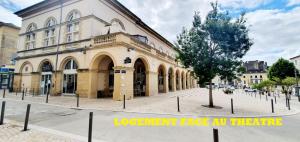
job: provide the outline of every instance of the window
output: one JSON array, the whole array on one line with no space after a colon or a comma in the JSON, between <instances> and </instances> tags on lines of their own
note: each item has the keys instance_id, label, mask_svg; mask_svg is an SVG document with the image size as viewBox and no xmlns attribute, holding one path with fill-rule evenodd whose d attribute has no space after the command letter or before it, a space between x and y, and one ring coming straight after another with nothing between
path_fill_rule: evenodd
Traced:
<instances>
[{"instance_id":1,"label":"window","mask_svg":"<svg viewBox=\"0 0 300 142\"><path fill-rule=\"evenodd\" d=\"M73 11L68 15L67 19L66 36L66 42L71 42L79 40L79 21L80 15L78 11L75 10Z\"/></svg>"},{"instance_id":2,"label":"window","mask_svg":"<svg viewBox=\"0 0 300 142\"><path fill-rule=\"evenodd\" d=\"M28 26L28 27L26 31L27 35L26 33L25 45L25 49L27 50L35 48L36 42L35 43L36 38L36 34L35 31L37 28L36 24L32 23Z\"/></svg>"},{"instance_id":3,"label":"window","mask_svg":"<svg viewBox=\"0 0 300 142\"><path fill-rule=\"evenodd\" d=\"M261 74L260 76L261 80L263 78Z\"/></svg>"},{"instance_id":4,"label":"window","mask_svg":"<svg viewBox=\"0 0 300 142\"><path fill-rule=\"evenodd\" d=\"M257 78L257 75L255 75L255 78Z\"/></svg>"},{"instance_id":5,"label":"window","mask_svg":"<svg viewBox=\"0 0 300 142\"><path fill-rule=\"evenodd\" d=\"M44 42L44 46L50 46L55 44L55 30L56 20L53 18L49 18L51 19L48 19L45 25L46 29L44 34L45 34Z\"/></svg>"},{"instance_id":6,"label":"window","mask_svg":"<svg viewBox=\"0 0 300 142\"><path fill-rule=\"evenodd\" d=\"M70 60L66 63L65 68L65 70L76 70L78 67L75 61L73 60L74 59Z\"/></svg>"},{"instance_id":7,"label":"window","mask_svg":"<svg viewBox=\"0 0 300 142\"><path fill-rule=\"evenodd\" d=\"M243 76L243 78L246 78L246 76Z\"/></svg>"}]
</instances>

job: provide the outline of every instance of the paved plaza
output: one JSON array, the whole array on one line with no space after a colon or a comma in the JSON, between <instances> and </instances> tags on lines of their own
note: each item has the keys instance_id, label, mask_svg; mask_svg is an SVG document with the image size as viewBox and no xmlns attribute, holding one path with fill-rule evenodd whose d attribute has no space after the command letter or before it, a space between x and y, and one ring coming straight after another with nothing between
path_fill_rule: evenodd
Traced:
<instances>
[{"instance_id":1,"label":"paved plaza","mask_svg":"<svg viewBox=\"0 0 300 142\"><path fill-rule=\"evenodd\" d=\"M124 111L122 101L113 101L109 99L80 99L80 108L76 108L76 97L49 97L49 104L45 104L45 96L37 96L33 97L29 95L26 96L24 101L21 101L21 94L15 95L16 93L6 94L5 99L2 98L2 92L0 92L1 101L6 100L5 125L0 127L2 141L22 141L26 142L39 141L43 141L47 142L58 141L74 142L87 141L89 112L94 111L93 141L106 142L138 142L142 141L149 142L165 142L169 141L176 142L180 142L184 141L189 142L200 141L207 142L212 141L212 126L204 127L131 127L115 127L113 123L114 118L143 118L172 117L177 118L206 116L212 118L217 116L236 117L246 116L249 117L272 116L282 117L284 126L278 127L235 127L231 126L219 127L220 137L220 141L227 142L238 142L267 141L280 142L284 141L289 142L297 142L300 138L297 131L300 126L300 117L299 113L300 106L297 98L292 97L290 112L285 105L284 97L277 98L277 104L275 104L275 113L271 114L271 107L270 96L267 102L264 95L261 100L259 95L247 95L241 91L237 90L233 95L224 95L221 90L214 90L214 104L223 108L217 109L206 108L201 105L207 105L208 97L208 90L199 88L190 90L142 98L136 98L132 100L126 101L126 108ZM28 103L32 104L29 125L30 130L26 132L22 132L23 125L26 107ZM230 98L234 99L235 114L230 114ZM177 95L180 99L181 112L177 112Z\"/></svg>"}]
</instances>

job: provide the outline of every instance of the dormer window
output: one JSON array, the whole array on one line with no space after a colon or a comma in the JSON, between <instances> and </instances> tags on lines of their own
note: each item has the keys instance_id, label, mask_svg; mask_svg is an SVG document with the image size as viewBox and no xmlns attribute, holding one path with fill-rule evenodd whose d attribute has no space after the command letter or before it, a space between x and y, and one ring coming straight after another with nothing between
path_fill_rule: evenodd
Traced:
<instances>
[{"instance_id":1,"label":"dormer window","mask_svg":"<svg viewBox=\"0 0 300 142\"><path fill-rule=\"evenodd\" d=\"M25 49L27 50L34 49L36 45L36 35L35 31L37 28L36 24L35 23L31 23L28 27L26 31L27 35L26 33L25 45Z\"/></svg>"}]
</instances>

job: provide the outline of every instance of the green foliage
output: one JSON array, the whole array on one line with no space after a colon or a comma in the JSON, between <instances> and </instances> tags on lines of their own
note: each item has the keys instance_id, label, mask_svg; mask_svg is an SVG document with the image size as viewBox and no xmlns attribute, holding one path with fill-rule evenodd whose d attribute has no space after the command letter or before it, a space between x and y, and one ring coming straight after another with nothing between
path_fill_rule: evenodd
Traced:
<instances>
[{"instance_id":1,"label":"green foliage","mask_svg":"<svg viewBox=\"0 0 300 142\"><path fill-rule=\"evenodd\" d=\"M271 92L272 89L276 84L277 83L271 80L264 80L266 81L262 81L260 84L264 89L265 87L267 91Z\"/></svg>"},{"instance_id":2,"label":"green foliage","mask_svg":"<svg viewBox=\"0 0 300 142\"><path fill-rule=\"evenodd\" d=\"M289 61L282 58L281 57L278 61L271 66L268 72L268 78L272 80L278 82L276 83L281 84L282 80L283 80L288 77L295 77L295 69L298 74L298 72L293 63L289 62Z\"/></svg>"},{"instance_id":3,"label":"green foliage","mask_svg":"<svg viewBox=\"0 0 300 142\"><path fill-rule=\"evenodd\" d=\"M285 78L283 81L282 79L283 92L286 93L290 91L292 91L292 86L296 84L297 82L296 78L292 77L289 77Z\"/></svg>"},{"instance_id":4,"label":"green foliage","mask_svg":"<svg viewBox=\"0 0 300 142\"><path fill-rule=\"evenodd\" d=\"M203 23L202 21L199 12L196 12L194 16L193 26L189 30L184 28L182 32L178 37L178 42L177 40L176 46L179 52L179 57L178 57L185 67L193 67L195 73L199 78L201 83L203 84L210 81L218 74L222 79L232 80L235 78L237 71L241 64L241 59L247 52L253 44L248 35L248 29L246 25L246 21L243 13L237 20L233 20L229 15L228 12L222 12L218 10L218 3L212 3L213 10L209 12Z\"/></svg>"},{"instance_id":5,"label":"green foliage","mask_svg":"<svg viewBox=\"0 0 300 142\"><path fill-rule=\"evenodd\" d=\"M263 84L258 83L260 84L254 84L252 85L252 89L256 89L262 91L263 88L265 88L261 85Z\"/></svg>"}]
</instances>

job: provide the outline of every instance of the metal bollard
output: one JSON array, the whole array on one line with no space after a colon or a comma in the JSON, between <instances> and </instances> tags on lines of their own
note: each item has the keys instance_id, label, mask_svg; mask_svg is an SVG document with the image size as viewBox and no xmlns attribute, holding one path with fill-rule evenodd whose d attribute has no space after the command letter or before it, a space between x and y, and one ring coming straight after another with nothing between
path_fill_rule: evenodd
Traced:
<instances>
[{"instance_id":1,"label":"metal bollard","mask_svg":"<svg viewBox=\"0 0 300 142\"><path fill-rule=\"evenodd\" d=\"M219 140L218 129L213 129L213 136L214 142L219 142Z\"/></svg>"},{"instance_id":2,"label":"metal bollard","mask_svg":"<svg viewBox=\"0 0 300 142\"><path fill-rule=\"evenodd\" d=\"M22 100L24 100L25 92L24 88L23 90L22 95Z\"/></svg>"},{"instance_id":3,"label":"metal bollard","mask_svg":"<svg viewBox=\"0 0 300 142\"><path fill-rule=\"evenodd\" d=\"M28 126L29 116L30 112L31 104L28 104L27 107L25 119L24 126L24 130L22 131L27 131L28 130Z\"/></svg>"},{"instance_id":4,"label":"metal bollard","mask_svg":"<svg viewBox=\"0 0 300 142\"><path fill-rule=\"evenodd\" d=\"M234 114L233 101L232 97L231 100L231 113Z\"/></svg>"},{"instance_id":5,"label":"metal bollard","mask_svg":"<svg viewBox=\"0 0 300 142\"><path fill-rule=\"evenodd\" d=\"M266 101L268 101L268 95L266 93Z\"/></svg>"},{"instance_id":6,"label":"metal bollard","mask_svg":"<svg viewBox=\"0 0 300 142\"><path fill-rule=\"evenodd\" d=\"M79 106L79 94L76 94L77 102L77 109Z\"/></svg>"},{"instance_id":7,"label":"metal bollard","mask_svg":"<svg viewBox=\"0 0 300 142\"><path fill-rule=\"evenodd\" d=\"M4 120L5 108L6 103L4 100L2 103L1 113L0 120L0 125L3 125Z\"/></svg>"},{"instance_id":8,"label":"metal bollard","mask_svg":"<svg viewBox=\"0 0 300 142\"><path fill-rule=\"evenodd\" d=\"M93 112L90 112L89 119L89 125L88 138L88 142L92 142L92 132L93 118Z\"/></svg>"},{"instance_id":9,"label":"metal bollard","mask_svg":"<svg viewBox=\"0 0 300 142\"><path fill-rule=\"evenodd\" d=\"M34 98L35 94L35 89L33 87L32 91L32 95Z\"/></svg>"},{"instance_id":10,"label":"metal bollard","mask_svg":"<svg viewBox=\"0 0 300 142\"><path fill-rule=\"evenodd\" d=\"M277 100L276 96L274 96L275 102L275 104L277 104Z\"/></svg>"},{"instance_id":11,"label":"metal bollard","mask_svg":"<svg viewBox=\"0 0 300 142\"><path fill-rule=\"evenodd\" d=\"M49 95L50 92L49 89L48 89L46 97L46 103L48 103Z\"/></svg>"},{"instance_id":12,"label":"metal bollard","mask_svg":"<svg viewBox=\"0 0 300 142\"><path fill-rule=\"evenodd\" d=\"M27 88L25 88L25 97L27 94Z\"/></svg>"},{"instance_id":13,"label":"metal bollard","mask_svg":"<svg viewBox=\"0 0 300 142\"><path fill-rule=\"evenodd\" d=\"M288 101L288 110L291 110L290 103L290 99L286 100Z\"/></svg>"},{"instance_id":14,"label":"metal bollard","mask_svg":"<svg viewBox=\"0 0 300 142\"><path fill-rule=\"evenodd\" d=\"M6 93L6 89L2 90L4 91L3 94L3 98L5 98Z\"/></svg>"},{"instance_id":15,"label":"metal bollard","mask_svg":"<svg viewBox=\"0 0 300 142\"><path fill-rule=\"evenodd\" d=\"M271 99L271 103L272 113L274 113L274 106L273 99Z\"/></svg>"},{"instance_id":16,"label":"metal bollard","mask_svg":"<svg viewBox=\"0 0 300 142\"><path fill-rule=\"evenodd\" d=\"M125 97L127 96L123 95L123 109L127 108L126 107L126 98Z\"/></svg>"},{"instance_id":17,"label":"metal bollard","mask_svg":"<svg viewBox=\"0 0 300 142\"><path fill-rule=\"evenodd\" d=\"M180 111L180 105L179 100L179 96L177 96L177 107L179 113Z\"/></svg>"}]
</instances>

